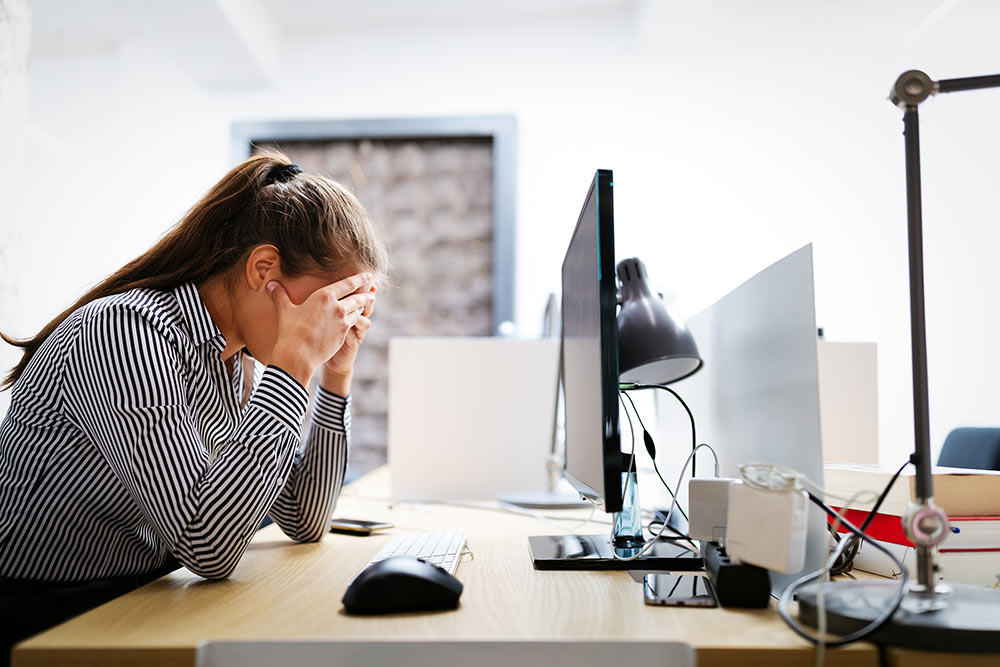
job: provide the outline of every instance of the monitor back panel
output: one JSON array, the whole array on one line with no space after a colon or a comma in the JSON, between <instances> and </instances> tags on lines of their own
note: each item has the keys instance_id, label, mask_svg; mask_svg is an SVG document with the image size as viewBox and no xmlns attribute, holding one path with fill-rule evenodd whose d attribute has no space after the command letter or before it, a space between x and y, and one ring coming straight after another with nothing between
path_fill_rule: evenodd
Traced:
<instances>
[{"instance_id":1,"label":"monitor back panel","mask_svg":"<svg viewBox=\"0 0 1000 667\"><path fill-rule=\"evenodd\" d=\"M704 368L693 376L672 386L688 401L697 421L699 442L708 442L719 453L722 476L739 477L739 463L768 462L790 466L822 486L823 468L817 359L817 334L814 295L812 249L809 244L768 267L688 321L704 361ZM806 571L821 568L826 551L825 520L819 509L810 505ZM669 395L658 398L660 421L677 422ZM796 576L771 574L774 590L780 590ZM710 455L699 455L699 475L708 474Z\"/></svg>"}]
</instances>

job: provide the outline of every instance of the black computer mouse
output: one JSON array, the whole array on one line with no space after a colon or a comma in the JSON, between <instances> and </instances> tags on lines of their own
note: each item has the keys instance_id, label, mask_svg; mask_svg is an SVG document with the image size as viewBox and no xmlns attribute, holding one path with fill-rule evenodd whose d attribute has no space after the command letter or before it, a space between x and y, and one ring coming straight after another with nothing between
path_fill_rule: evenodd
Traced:
<instances>
[{"instance_id":1,"label":"black computer mouse","mask_svg":"<svg viewBox=\"0 0 1000 667\"><path fill-rule=\"evenodd\" d=\"M348 614L373 614L448 609L456 608L463 589L463 583L443 569L426 561L411 557L402 556L389 558L373 564L360 573L349 586L342 600Z\"/></svg>"}]
</instances>

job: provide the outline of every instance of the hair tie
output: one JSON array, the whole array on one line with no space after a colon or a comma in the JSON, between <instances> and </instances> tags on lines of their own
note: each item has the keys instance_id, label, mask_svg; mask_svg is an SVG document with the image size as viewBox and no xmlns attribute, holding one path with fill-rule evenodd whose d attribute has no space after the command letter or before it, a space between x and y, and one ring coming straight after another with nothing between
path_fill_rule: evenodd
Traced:
<instances>
[{"instance_id":1,"label":"hair tie","mask_svg":"<svg viewBox=\"0 0 1000 667\"><path fill-rule=\"evenodd\" d=\"M286 182L291 179L297 174L304 172L297 164L292 163L276 167L272 170L267 184L271 184L279 182Z\"/></svg>"}]
</instances>

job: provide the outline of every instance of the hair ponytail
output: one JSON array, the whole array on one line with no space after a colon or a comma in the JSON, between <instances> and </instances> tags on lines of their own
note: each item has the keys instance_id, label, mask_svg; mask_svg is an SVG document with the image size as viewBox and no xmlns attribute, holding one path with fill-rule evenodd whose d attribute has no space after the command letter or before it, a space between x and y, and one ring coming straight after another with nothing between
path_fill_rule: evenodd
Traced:
<instances>
[{"instance_id":1,"label":"hair ponytail","mask_svg":"<svg viewBox=\"0 0 1000 667\"><path fill-rule=\"evenodd\" d=\"M62 322L76 310L97 299L139 288L171 289L187 282L199 284L229 271L255 246L272 243L280 250L283 273L292 277L316 270L330 270L348 259L378 274L385 272L387 254L384 242L355 197L332 179L305 173L276 150L256 154L232 169L151 248L101 282L52 320L36 336L18 341L0 332L1 339L24 350L21 361L4 378L0 391L8 389L20 378L34 354Z\"/></svg>"}]
</instances>

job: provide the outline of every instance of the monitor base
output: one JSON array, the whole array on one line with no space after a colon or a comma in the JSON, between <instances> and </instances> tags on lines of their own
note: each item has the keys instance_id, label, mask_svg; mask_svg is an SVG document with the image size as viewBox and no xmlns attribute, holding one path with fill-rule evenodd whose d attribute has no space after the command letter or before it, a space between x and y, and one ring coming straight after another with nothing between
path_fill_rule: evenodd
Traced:
<instances>
[{"instance_id":1,"label":"monitor base","mask_svg":"<svg viewBox=\"0 0 1000 667\"><path fill-rule=\"evenodd\" d=\"M925 650L970 653L999 652L1000 647L1000 593L992 589L953 584L943 588L947 591L928 595L913 591L907 593L900 608L891 620L867 639L875 643ZM824 594L829 632L841 635L860 629L872 621L886 609L898 590L898 582L867 581L863 582L836 582L825 585ZM799 605L799 618L804 624L815 628L817 624L816 589L815 584L802 587L797 594Z\"/></svg>"},{"instance_id":2,"label":"monitor base","mask_svg":"<svg viewBox=\"0 0 1000 667\"><path fill-rule=\"evenodd\" d=\"M544 570L632 570L690 572L703 570L703 559L685 547L678 545L676 540L661 539L641 557L633 560L617 559L608 534L598 535L561 535L529 537L529 548L535 569ZM627 557L635 553L637 548L618 548L618 554Z\"/></svg>"},{"instance_id":3,"label":"monitor base","mask_svg":"<svg viewBox=\"0 0 1000 667\"><path fill-rule=\"evenodd\" d=\"M499 497L500 502L509 504L528 509L573 509L591 507L590 503L582 498L579 493L563 492L528 492L513 494L506 494Z\"/></svg>"}]
</instances>

